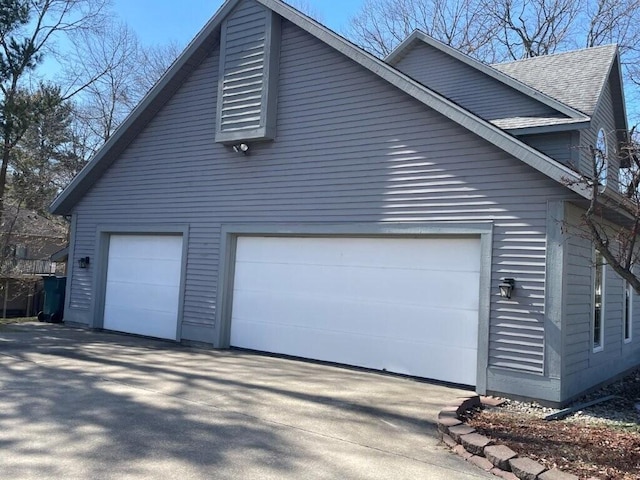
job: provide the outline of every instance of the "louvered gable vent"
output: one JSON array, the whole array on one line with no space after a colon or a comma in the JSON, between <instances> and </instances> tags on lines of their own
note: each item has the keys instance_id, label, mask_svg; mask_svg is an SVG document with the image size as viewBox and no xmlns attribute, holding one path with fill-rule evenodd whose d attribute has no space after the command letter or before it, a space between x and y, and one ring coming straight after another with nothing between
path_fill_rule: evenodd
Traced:
<instances>
[{"instance_id":1,"label":"louvered gable vent","mask_svg":"<svg viewBox=\"0 0 640 480\"><path fill-rule=\"evenodd\" d=\"M223 23L221 33L221 49L219 74L216 141L224 143L253 140L271 140L275 138L278 72L280 47L280 19L278 15L251 0L240 2Z\"/></svg>"}]
</instances>

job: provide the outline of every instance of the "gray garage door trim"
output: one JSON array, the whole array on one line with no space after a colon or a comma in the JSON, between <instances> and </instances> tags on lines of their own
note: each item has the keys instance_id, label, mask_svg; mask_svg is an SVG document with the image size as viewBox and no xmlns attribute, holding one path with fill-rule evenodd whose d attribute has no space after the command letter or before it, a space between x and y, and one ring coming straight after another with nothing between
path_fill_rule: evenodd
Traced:
<instances>
[{"instance_id":1,"label":"gray garage door trim","mask_svg":"<svg viewBox=\"0 0 640 480\"><path fill-rule=\"evenodd\" d=\"M122 225L103 225L97 229L95 263L93 258L89 267L93 269L93 279L95 295L92 302L93 320L92 327L100 329L104 327L104 316L110 239L112 235L182 235L182 258L178 305L178 320L176 336L176 340L180 341L182 337L182 324L186 278L187 255L189 240L189 225L144 225L140 226ZM77 268L74 264L72 268Z\"/></svg>"},{"instance_id":2,"label":"gray garage door trim","mask_svg":"<svg viewBox=\"0 0 640 480\"><path fill-rule=\"evenodd\" d=\"M477 378L476 389L481 394L486 392L488 359L492 246L492 223L477 223L473 224L389 224L385 225L375 224L341 225L223 225L221 230L220 261L218 282L217 305L215 328L216 348L228 348L230 344L232 306L233 302L233 286L237 237L242 236L292 236L333 237L338 236L384 238L390 237L425 238L436 236L479 236L481 241L480 278Z\"/></svg>"}]
</instances>

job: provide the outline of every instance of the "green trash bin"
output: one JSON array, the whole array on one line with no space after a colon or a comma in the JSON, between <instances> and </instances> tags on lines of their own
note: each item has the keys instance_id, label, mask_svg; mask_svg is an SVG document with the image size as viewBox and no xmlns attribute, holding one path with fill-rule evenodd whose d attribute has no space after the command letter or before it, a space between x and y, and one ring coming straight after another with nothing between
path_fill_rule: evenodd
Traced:
<instances>
[{"instance_id":1,"label":"green trash bin","mask_svg":"<svg viewBox=\"0 0 640 480\"><path fill-rule=\"evenodd\" d=\"M63 320L66 283L66 277L46 276L43 277L44 289L44 301L43 310L38 313L38 320L42 322L61 323Z\"/></svg>"}]
</instances>

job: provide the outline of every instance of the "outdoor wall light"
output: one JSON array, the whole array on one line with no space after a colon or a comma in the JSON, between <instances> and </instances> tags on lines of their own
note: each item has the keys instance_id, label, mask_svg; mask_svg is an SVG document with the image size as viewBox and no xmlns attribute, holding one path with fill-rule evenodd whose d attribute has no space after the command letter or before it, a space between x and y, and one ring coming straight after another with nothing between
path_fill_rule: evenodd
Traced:
<instances>
[{"instance_id":1,"label":"outdoor wall light","mask_svg":"<svg viewBox=\"0 0 640 480\"><path fill-rule=\"evenodd\" d=\"M513 291L515 287L515 279L511 278L502 278L499 285L500 297L510 299Z\"/></svg>"},{"instance_id":2,"label":"outdoor wall light","mask_svg":"<svg viewBox=\"0 0 640 480\"><path fill-rule=\"evenodd\" d=\"M240 143L242 144L233 145L232 147L234 152L237 153L242 153L246 155L248 153L249 149L249 145L245 143Z\"/></svg>"},{"instance_id":3,"label":"outdoor wall light","mask_svg":"<svg viewBox=\"0 0 640 480\"><path fill-rule=\"evenodd\" d=\"M90 257L88 256L84 257L80 257L78 260L78 264L80 269L81 268L83 269L88 268L88 267L90 263Z\"/></svg>"}]
</instances>

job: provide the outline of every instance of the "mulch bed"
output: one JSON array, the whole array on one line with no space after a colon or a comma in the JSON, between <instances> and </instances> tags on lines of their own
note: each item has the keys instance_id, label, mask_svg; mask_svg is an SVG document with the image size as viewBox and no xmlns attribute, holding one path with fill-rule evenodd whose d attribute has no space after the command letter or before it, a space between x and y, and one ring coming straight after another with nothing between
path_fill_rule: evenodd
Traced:
<instances>
[{"instance_id":1,"label":"mulch bed","mask_svg":"<svg viewBox=\"0 0 640 480\"><path fill-rule=\"evenodd\" d=\"M556 468L584 479L595 477L602 480L640 480L640 367L619 380L577 400L573 404L578 411L563 420L549 421L542 418L552 410L536 404L509 400L500 407L470 413L466 419L467 423L479 432L498 443L509 447L521 456L528 456L550 469ZM588 402L613 396L613 399L588 407L581 407Z\"/></svg>"},{"instance_id":2,"label":"mulch bed","mask_svg":"<svg viewBox=\"0 0 640 480\"><path fill-rule=\"evenodd\" d=\"M480 412L468 419L468 424L472 426L479 432L499 443L506 445L522 456L527 456L550 468L556 467L567 473L571 473L585 479L594 476L603 480L640 480L640 434L633 432L623 431L607 426L580 425L574 422L558 421L548 421L512 413Z\"/></svg>"}]
</instances>

